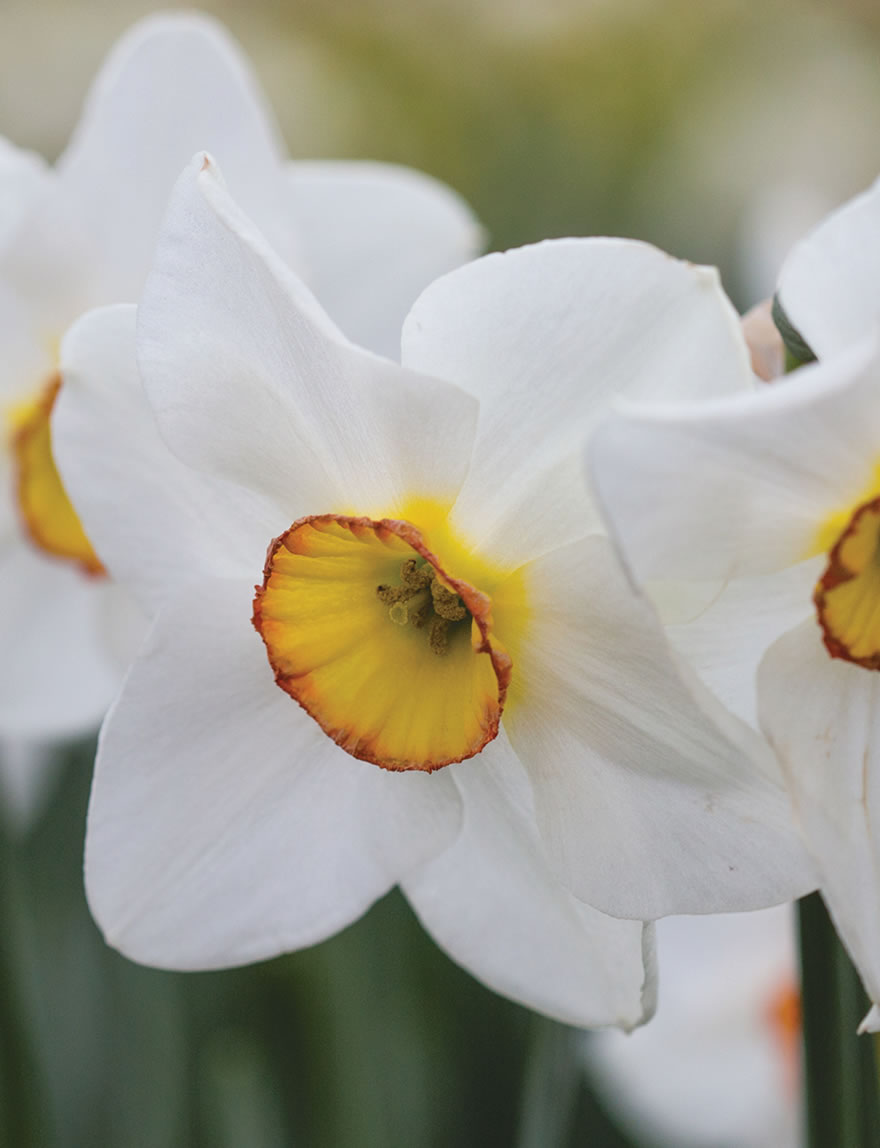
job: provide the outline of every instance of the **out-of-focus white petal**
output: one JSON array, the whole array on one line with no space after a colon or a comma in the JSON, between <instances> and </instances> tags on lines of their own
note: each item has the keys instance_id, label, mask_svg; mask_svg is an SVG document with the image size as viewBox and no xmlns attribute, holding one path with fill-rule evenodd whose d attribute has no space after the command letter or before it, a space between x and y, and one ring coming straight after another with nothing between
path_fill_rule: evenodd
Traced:
<instances>
[{"instance_id":1,"label":"out-of-focus white petal","mask_svg":"<svg viewBox=\"0 0 880 1148\"><path fill-rule=\"evenodd\" d=\"M4 137L0 137L0 251L30 205L50 178L48 167L43 159L35 153L19 149Z\"/></svg>"},{"instance_id":2,"label":"out-of-focus white petal","mask_svg":"<svg viewBox=\"0 0 880 1148\"><path fill-rule=\"evenodd\" d=\"M84 236L70 204L65 202L55 172L38 168L22 159L18 165L30 168L29 174L18 181L11 195L13 202L0 206L0 399L14 401L30 395L43 386L56 364L59 339L69 323L95 300L95 272L101 261ZM3 186L0 174L0 197Z\"/></svg>"},{"instance_id":3,"label":"out-of-focus white petal","mask_svg":"<svg viewBox=\"0 0 880 1148\"><path fill-rule=\"evenodd\" d=\"M63 342L61 360L64 382L52 416L53 454L89 538L105 566L150 609L154 609L177 588L200 576L235 577L259 581L268 542L291 524L287 516L265 500L240 487L192 469L174 455L162 439L142 387L135 358L136 306L123 304L90 312L75 324Z\"/></svg>"},{"instance_id":4,"label":"out-of-focus white petal","mask_svg":"<svg viewBox=\"0 0 880 1148\"><path fill-rule=\"evenodd\" d=\"M756 677L758 666L766 651L775 640L814 612L812 596L824 559L818 557L769 575L736 580L720 588L713 600L695 611L692 617L666 626L667 638L727 708L754 727L758 726ZM700 584L679 583L682 591Z\"/></svg>"},{"instance_id":5,"label":"out-of-focus white petal","mask_svg":"<svg viewBox=\"0 0 880 1148\"><path fill-rule=\"evenodd\" d=\"M880 280L880 184L879 180L872 187L832 213L792 249L783 266L779 281L778 296L787 317L817 356L823 358L841 350L871 334L880 319L880 302L877 285Z\"/></svg>"},{"instance_id":6,"label":"out-of-focus white petal","mask_svg":"<svg viewBox=\"0 0 880 1148\"><path fill-rule=\"evenodd\" d=\"M752 376L736 313L720 289L716 271L682 263L645 244L625 240L587 239L552 241L485 257L439 280L426 290L407 318L403 336L403 364L456 383L480 399L480 421L472 468L452 516L457 525L499 561L513 565L584 534L592 514L580 470L580 451L592 424L610 400L626 396L660 401L732 393L751 386Z\"/></svg>"},{"instance_id":7,"label":"out-of-focus white petal","mask_svg":"<svg viewBox=\"0 0 880 1148\"><path fill-rule=\"evenodd\" d=\"M475 257L483 245L483 231L469 207L453 190L421 172L394 165L369 162L317 161L290 163L287 174L309 285L328 313L353 342L390 358L399 359L402 323L418 295L432 280Z\"/></svg>"},{"instance_id":8,"label":"out-of-focus white petal","mask_svg":"<svg viewBox=\"0 0 880 1148\"><path fill-rule=\"evenodd\" d=\"M652 608L632 591L605 538L595 536L543 556L526 569L530 622L514 653L514 672L504 722L513 746L531 776L539 825L551 859L562 880L578 897L608 913L647 920L674 913L703 913L758 908L797 896L815 886L815 876L795 830L790 804L770 751L758 735L732 717L674 658Z\"/></svg>"},{"instance_id":9,"label":"out-of-focus white petal","mask_svg":"<svg viewBox=\"0 0 880 1148\"><path fill-rule=\"evenodd\" d=\"M52 739L88 732L97 727L119 683L119 671L101 647L97 634L105 585L98 579L91 580L66 564L44 558L24 543L7 548L0 556L0 646L4 652L0 665L0 734L11 737Z\"/></svg>"},{"instance_id":10,"label":"out-of-focus white petal","mask_svg":"<svg viewBox=\"0 0 880 1148\"><path fill-rule=\"evenodd\" d=\"M266 493L288 510L289 521L308 513L337 512L386 515L415 494L448 502L453 499L469 465L476 412L475 401L451 384L422 377L349 344L296 277L281 262L228 196L209 158L190 167L177 185L152 274L139 313L139 362L144 383L166 440L185 461Z\"/></svg>"},{"instance_id":11,"label":"out-of-focus white petal","mask_svg":"<svg viewBox=\"0 0 880 1148\"><path fill-rule=\"evenodd\" d=\"M627 1037L613 1032L589 1035L583 1043L588 1071L610 1109L642 1144L677 1148L798 1148L798 1129L796 992L797 975L791 906L782 906L760 912L695 918L667 918L656 925L662 992L658 1013L650 1025Z\"/></svg>"},{"instance_id":12,"label":"out-of-focus white petal","mask_svg":"<svg viewBox=\"0 0 880 1148\"><path fill-rule=\"evenodd\" d=\"M57 167L67 202L75 203L87 232L103 255L99 302L136 302L150 264L156 238L174 180L196 152L210 148L221 160L234 193L288 259L293 255L291 219L283 173L283 152L273 120L252 73L234 41L218 23L199 13L162 13L138 22L115 46L93 84L81 120Z\"/></svg>"},{"instance_id":13,"label":"out-of-focus white petal","mask_svg":"<svg viewBox=\"0 0 880 1148\"><path fill-rule=\"evenodd\" d=\"M250 624L252 587L246 583L209 581L188 589L163 610L102 731L89 816L86 852L86 883L90 905L109 942L136 960L161 967L205 968L246 963L317 942L351 922L411 868L445 847L460 827L461 802L448 774L396 776L348 756L275 684L262 643Z\"/></svg>"},{"instance_id":14,"label":"out-of-focus white petal","mask_svg":"<svg viewBox=\"0 0 880 1148\"><path fill-rule=\"evenodd\" d=\"M422 922L442 947L456 960L494 990L567 1023L584 1026L618 1025L629 1030L647 1018L653 1004L653 947L640 922L614 920L577 901L560 884L548 865L538 836L528 779L502 732L476 759L450 767L463 797L464 822L461 833L447 849L401 882Z\"/></svg>"},{"instance_id":15,"label":"out-of-focus white petal","mask_svg":"<svg viewBox=\"0 0 880 1148\"><path fill-rule=\"evenodd\" d=\"M817 861L821 890L837 928L875 1004L880 1004L880 755L880 683L876 674L827 654L818 624L813 618L778 640L766 655L758 675L760 720L782 763L808 846Z\"/></svg>"},{"instance_id":16,"label":"out-of-focus white petal","mask_svg":"<svg viewBox=\"0 0 880 1148\"><path fill-rule=\"evenodd\" d=\"M861 501L875 481L880 454L880 355L872 340L818 365L804 368L753 395L669 408L639 409L609 418L596 432L589 454L597 489L627 560L638 578L727 579L770 572L800 562L816 552L821 527L829 516Z\"/></svg>"}]
</instances>

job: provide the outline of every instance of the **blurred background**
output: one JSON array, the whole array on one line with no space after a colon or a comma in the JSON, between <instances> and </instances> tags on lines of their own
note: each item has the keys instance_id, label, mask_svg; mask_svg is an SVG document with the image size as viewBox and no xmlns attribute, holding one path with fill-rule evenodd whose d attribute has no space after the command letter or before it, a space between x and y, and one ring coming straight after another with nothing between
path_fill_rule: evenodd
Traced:
<instances>
[{"instance_id":1,"label":"blurred background","mask_svg":"<svg viewBox=\"0 0 880 1148\"><path fill-rule=\"evenodd\" d=\"M486 225L493 249L560 235L617 234L647 239L683 258L715 264L740 310L771 293L779 262L792 241L836 204L869 184L880 171L880 8L870 0L839 0L833 5L790 0L439 0L253 0L202 5L225 22L254 62L295 158L364 157L410 164L447 181L469 200ZM0 1144L53 1148L313 1148L588 1145L592 1148L692 1143L708 1148L757 1148L764 1143L733 1124L710 1139L687 1140L685 1132L616 1127L620 1109L578 1035L492 995L449 962L423 934L400 896L391 895L348 931L323 946L250 969L182 977L138 968L105 949L87 914L81 890L81 852L92 745L66 749L44 793L6 795L0 813ZM0 0L0 134L54 158L67 141L90 79L116 36L153 7L138 0Z\"/></svg>"}]
</instances>

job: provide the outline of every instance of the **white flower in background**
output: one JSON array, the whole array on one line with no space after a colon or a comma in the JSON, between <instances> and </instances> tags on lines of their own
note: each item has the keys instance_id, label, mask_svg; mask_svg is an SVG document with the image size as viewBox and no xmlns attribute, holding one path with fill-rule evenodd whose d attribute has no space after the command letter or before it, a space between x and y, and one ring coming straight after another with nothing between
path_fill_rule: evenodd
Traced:
<instances>
[{"instance_id":1,"label":"white flower in background","mask_svg":"<svg viewBox=\"0 0 880 1148\"><path fill-rule=\"evenodd\" d=\"M304 274L341 326L353 337L382 352L395 356L401 321L424 284L473 255L481 235L470 212L450 190L414 172L372 163L288 163L258 88L235 44L217 24L201 15L153 16L135 27L114 48L96 80L71 143L54 168L0 140L0 416L3 420L0 522L4 542L0 564L0 734L29 737L63 736L95 726L119 683L119 660L112 655L124 611L61 485L52 458L48 419L59 389L57 349L67 326L85 310L97 304L137 300L148 270L160 223L173 183L196 149L211 147L223 160L231 186L283 255Z\"/></svg>"},{"instance_id":2,"label":"white flower in background","mask_svg":"<svg viewBox=\"0 0 880 1148\"><path fill-rule=\"evenodd\" d=\"M578 460L584 436L611 392L696 394L708 381L722 393L745 366L737 319L711 274L628 240L562 240L481 259L431 285L404 324L402 367L350 344L231 200L209 159L194 161L175 191L138 318L138 383L134 307L99 310L77 323L61 350L65 385L53 420L60 467L108 566L158 616L102 732L89 823L86 869L90 905L112 944L148 964L193 968L249 961L314 942L344 926L398 882L428 929L451 954L494 988L572 1023L635 1025L651 997L651 969L643 970L641 925L604 917L565 892L558 876L586 902L631 918L765 904L804 890L813 882L772 757L757 735L729 717L698 684L680 676L654 614L630 589L597 520ZM102 495L112 474L117 498Z\"/></svg>"},{"instance_id":3,"label":"white flower in background","mask_svg":"<svg viewBox=\"0 0 880 1148\"><path fill-rule=\"evenodd\" d=\"M600 491L636 578L678 580L678 594L709 606L676 631L674 639L720 696L741 713L760 723L781 760L808 844L818 863L823 894L875 1006L880 1000L880 735L880 366L876 329L880 313L880 184L831 216L792 251L781 276L779 298L789 320L820 358L760 393L661 410L635 407L610 420L597 435L593 458ZM864 1023L872 1030L880 1025L876 1006Z\"/></svg>"},{"instance_id":4,"label":"white flower in background","mask_svg":"<svg viewBox=\"0 0 880 1148\"><path fill-rule=\"evenodd\" d=\"M585 1039L584 1050L589 1073L609 1111L646 1146L674 1148L798 1148L800 1104L800 1005L792 907L781 906L759 912L724 916L666 918L657 924L657 959L663 983L656 1016L650 1025L628 1035L615 1032L594 1033Z\"/></svg>"}]
</instances>

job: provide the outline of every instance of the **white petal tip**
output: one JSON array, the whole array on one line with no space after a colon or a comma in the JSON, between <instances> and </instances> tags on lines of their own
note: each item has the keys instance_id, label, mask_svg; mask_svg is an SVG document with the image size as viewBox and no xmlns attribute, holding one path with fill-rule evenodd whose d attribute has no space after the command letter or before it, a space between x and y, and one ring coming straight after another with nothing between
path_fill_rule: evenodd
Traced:
<instances>
[{"instance_id":1,"label":"white petal tip","mask_svg":"<svg viewBox=\"0 0 880 1148\"><path fill-rule=\"evenodd\" d=\"M875 1033L880 1032L880 1006L873 1004L870 1010L859 1026L857 1031L859 1035L867 1033Z\"/></svg>"}]
</instances>

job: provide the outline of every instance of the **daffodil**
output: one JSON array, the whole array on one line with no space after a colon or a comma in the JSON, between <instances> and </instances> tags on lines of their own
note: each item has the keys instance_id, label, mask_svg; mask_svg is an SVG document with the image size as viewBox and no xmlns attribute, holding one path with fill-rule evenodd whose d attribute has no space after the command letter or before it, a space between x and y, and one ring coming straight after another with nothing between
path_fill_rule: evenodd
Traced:
<instances>
[{"instance_id":1,"label":"daffodil","mask_svg":"<svg viewBox=\"0 0 880 1148\"><path fill-rule=\"evenodd\" d=\"M781 274L779 300L790 326L820 360L773 383L763 392L660 411L644 407L614 416L599 432L593 451L600 491L635 576L642 581L665 580L695 604L692 618L678 629L674 639L718 695L765 731L783 766L804 834L818 864L823 894L875 1006L864 1025L875 1029L880 1017L880 866L877 845L880 828L880 694L880 546L880 358L875 329L880 313L880 186L876 185L830 217L793 250Z\"/></svg>"},{"instance_id":2,"label":"daffodil","mask_svg":"<svg viewBox=\"0 0 880 1148\"><path fill-rule=\"evenodd\" d=\"M588 1072L608 1108L641 1144L655 1148L795 1148L802 1143L799 1131L801 1025L793 914L790 906L781 906L753 913L664 919L657 925L657 951L663 989L653 1023L632 1034L605 1032L585 1036L584 1053Z\"/></svg>"},{"instance_id":3,"label":"daffodil","mask_svg":"<svg viewBox=\"0 0 880 1148\"><path fill-rule=\"evenodd\" d=\"M711 274L627 240L558 241L484 258L433 283L404 323L402 366L350 344L232 199L209 158L197 158L176 187L142 304L94 311L71 330L61 353L65 385L54 418L59 463L110 572L155 613L155 626L102 730L89 821L85 880L92 909L112 945L144 962L191 969L253 960L317 941L343 926L397 882L440 945L494 988L573 1023L634 1025L648 1007L654 982L639 921L613 920L587 905L634 918L779 901L812 884L784 793L758 736L728 715L672 656L652 608L633 593L601 529L579 462L585 432L611 393L692 393L706 386L705 359L722 363L710 384L723 393L740 367L737 320Z\"/></svg>"},{"instance_id":4,"label":"daffodil","mask_svg":"<svg viewBox=\"0 0 880 1148\"><path fill-rule=\"evenodd\" d=\"M147 273L161 218L175 180L196 149L209 146L223 159L231 185L285 259L310 278L318 295L352 337L394 356L402 317L424 284L469 257L479 245L480 232L470 212L453 193L428 178L404 169L369 163L288 163L273 123L247 65L226 33L205 16L183 14L152 17L133 28L115 47L97 77L72 140L54 168L0 140L0 418L3 422L0 527L5 541L0 566L0 733L27 737L58 736L90 728L98 723L119 681L120 667L111 647L124 609L61 483L52 456L49 417L59 393L58 346L67 326L92 305L137 300Z\"/></svg>"}]
</instances>

